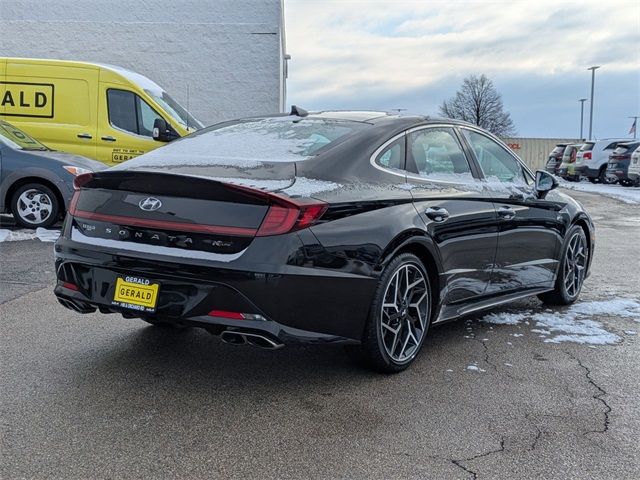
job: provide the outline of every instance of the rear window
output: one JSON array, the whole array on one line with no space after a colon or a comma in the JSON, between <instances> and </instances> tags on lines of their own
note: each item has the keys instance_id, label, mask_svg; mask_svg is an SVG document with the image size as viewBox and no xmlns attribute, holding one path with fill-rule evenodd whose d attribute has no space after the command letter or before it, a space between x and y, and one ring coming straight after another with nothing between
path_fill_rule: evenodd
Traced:
<instances>
[{"instance_id":1,"label":"rear window","mask_svg":"<svg viewBox=\"0 0 640 480\"><path fill-rule=\"evenodd\" d=\"M563 152L566 146L558 145L550 152L550 155L555 155L559 154Z\"/></svg>"},{"instance_id":2,"label":"rear window","mask_svg":"<svg viewBox=\"0 0 640 480\"><path fill-rule=\"evenodd\" d=\"M616 148L620 142L612 142L603 149L606 150L612 150Z\"/></svg>"},{"instance_id":3,"label":"rear window","mask_svg":"<svg viewBox=\"0 0 640 480\"><path fill-rule=\"evenodd\" d=\"M632 152L633 151L637 148L639 144L635 144L635 143L631 144L621 143L615 148L614 153L619 154L624 153L628 151Z\"/></svg>"},{"instance_id":4,"label":"rear window","mask_svg":"<svg viewBox=\"0 0 640 480\"><path fill-rule=\"evenodd\" d=\"M320 150L362 128L365 124L358 122L323 119L280 117L248 121L223 126L213 126L197 132L191 136L205 138L215 156L231 156L235 158L257 159L274 161L283 160L300 160L317 154Z\"/></svg>"},{"instance_id":5,"label":"rear window","mask_svg":"<svg viewBox=\"0 0 640 480\"><path fill-rule=\"evenodd\" d=\"M595 144L594 142L587 142L583 144L580 149L581 152L591 151L593 148Z\"/></svg>"}]
</instances>

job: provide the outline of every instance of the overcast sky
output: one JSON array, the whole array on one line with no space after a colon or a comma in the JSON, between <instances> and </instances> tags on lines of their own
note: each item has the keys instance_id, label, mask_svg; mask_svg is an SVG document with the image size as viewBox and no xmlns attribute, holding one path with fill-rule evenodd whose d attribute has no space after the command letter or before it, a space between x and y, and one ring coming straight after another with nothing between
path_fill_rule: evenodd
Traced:
<instances>
[{"instance_id":1,"label":"overcast sky","mask_svg":"<svg viewBox=\"0 0 640 480\"><path fill-rule=\"evenodd\" d=\"M505 109L510 112L520 136L578 138L580 125L580 98L590 97L591 65L601 65L596 73L593 134L598 138L627 136L632 120L626 117L640 114L640 1L520 1L498 2L482 1L285 0L287 49L291 56L288 85L288 102L309 109L344 108L404 109L437 116L439 103L455 94L465 75L485 73L503 96ZM588 132L589 100L585 104L585 137Z\"/></svg>"}]
</instances>

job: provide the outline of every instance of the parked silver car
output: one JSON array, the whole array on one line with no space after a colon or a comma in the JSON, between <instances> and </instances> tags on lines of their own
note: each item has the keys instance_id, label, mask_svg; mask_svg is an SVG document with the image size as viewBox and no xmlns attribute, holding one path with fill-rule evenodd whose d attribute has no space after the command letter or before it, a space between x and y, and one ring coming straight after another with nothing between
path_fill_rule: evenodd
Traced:
<instances>
[{"instance_id":1,"label":"parked silver car","mask_svg":"<svg viewBox=\"0 0 640 480\"><path fill-rule=\"evenodd\" d=\"M0 120L0 213L12 213L18 225L30 228L49 227L65 214L73 193L73 180L77 175L105 169L105 164L76 155L53 151L24 132L7 122Z\"/></svg>"}]
</instances>

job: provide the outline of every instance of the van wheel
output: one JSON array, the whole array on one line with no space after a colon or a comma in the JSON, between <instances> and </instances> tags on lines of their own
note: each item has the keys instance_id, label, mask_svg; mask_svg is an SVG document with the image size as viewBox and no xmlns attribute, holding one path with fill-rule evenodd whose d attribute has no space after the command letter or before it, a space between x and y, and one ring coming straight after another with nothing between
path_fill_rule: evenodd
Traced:
<instances>
[{"instance_id":1,"label":"van wheel","mask_svg":"<svg viewBox=\"0 0 640 480\"><path fill-rule=\"evenodd\" d=\"M424 266L418 257L409 253L403 253L393 259L383 272L378 284L360 346L346 346L347 353L354 362L382 373L396 373L406 369L414 360L421 349L430 324L432 302L429 278Z\"/></svg>"},{"instance_id":2,"label":"van wheel","mask_svg":"<svg viewBox=\"0 0 640 480\"><path fill-rule=\"evenodd\" d=\"M20 187L14 192L11 202L11 211L17 224L27 228L49 227L57 221L60 210L60 203L57 196L53 190L43 184L35 183L30 183Z\"/></svg>"}]
</instances>

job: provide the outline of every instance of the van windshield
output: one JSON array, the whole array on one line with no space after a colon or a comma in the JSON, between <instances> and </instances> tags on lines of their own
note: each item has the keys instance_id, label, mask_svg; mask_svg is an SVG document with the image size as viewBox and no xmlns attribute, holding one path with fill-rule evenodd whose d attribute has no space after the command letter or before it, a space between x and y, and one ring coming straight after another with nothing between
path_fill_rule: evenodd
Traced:
<instances>
[{"instance_id":1,"label":"van windshield","mask_svg":"<svg viewBox=\"0 0 640 480\"><path fill-rule=\"evenodd\" d=\"M22 131L16 128L12 125L4 121L0 121L0 142L3 142L13 148L23 150L29 150L44 151L49 150L48 148Z\"/></svg>"},{"instance_id":2,"label":"van windshield","mask_svg":"<svg viewBox=\"0 0 640 480\"><path fill-rule=\"evenodd\" d=\"M144 91L149 95L174 119L186 127L197 130L203 127L202 123L196 119L183 107L166 92L160 92L149 90Z\"/></svg>"}]
</instances>

